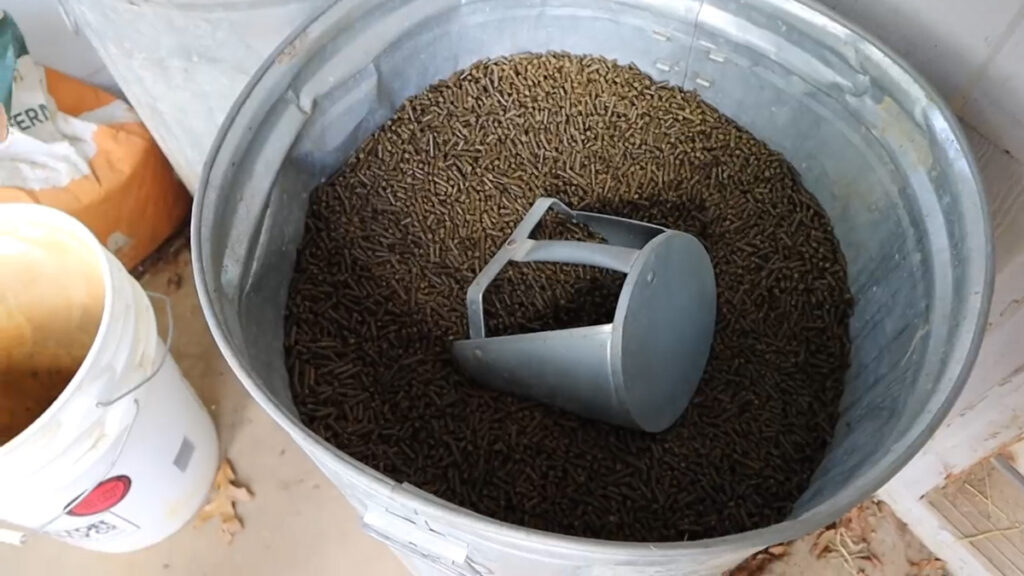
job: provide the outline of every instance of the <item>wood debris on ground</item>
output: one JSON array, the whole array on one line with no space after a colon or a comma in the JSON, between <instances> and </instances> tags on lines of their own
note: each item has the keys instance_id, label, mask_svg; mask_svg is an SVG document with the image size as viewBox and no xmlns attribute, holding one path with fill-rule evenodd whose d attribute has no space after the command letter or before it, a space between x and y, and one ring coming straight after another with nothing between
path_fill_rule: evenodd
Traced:
<instances>
[{"instance_id":1,"label":"wood debris on ground","mask_svg":"<svg viewBox=\"0 0 1024 576\"><path fill-rule=\"evenodd\" d=\"M780 544L768 548L749 557L741 564L725 572L722 576L760 576L768 566L788 554L788 546L784 544Z\"/></svg>"},{"instance_id":2,"label":"wood debris on ground","mask_svg":"<svg viewBox=\"0 0 1024 576\"><path fill-rule=\"evenodd\" d=\"M984 494L965 479L961 485L987 506L987 519L994 527L998 524L1005 524L1010 521L1010 517L1001 509L997 506L993 500L989 478L989 466L987 461L982 463L984 478ZM1019 522L1015 522L1009 527L996 527L992 529L961 536L957 540L963 543L968 543L993 537L1021 532L1024 528ZM996 513L1003 519L996 520Z\"/></svg>"},{"instance_id":3,"label":"wood debris on ground","mask_svg":"<svg viewBox=\"0 0 1024 576\"><path fill-rule=\"evenodd\" d=\"M187 252L190 246L190 228L186 217L185 224L151 254L129 272L137 279L143 277L153 270L159 268L162 263L178 259L182 254Z\"/></svg>"},{"instance_id":4,"label":"wood debris on ground","mask_svg":"<svg viewBox=\"0 0 1024 576\"><path fill-rule=\"evenodd\" d=\"M724 574L726 576L944 576L948 574L946 563L934 557L909 531L883 501L868 501L855 508L838 521L814 533L780 546L782 553L775 553L773 549L764 550L748 558L743 564Z\"/></svg>"},{"instance_id":5,"label":"wood debris on ground","mask_svg":"<svg viewBox=\"0 0 1024 576\"><path fill-rule=\"evenodd\" d=\"M243 526L236 513L235 502L244 502L252 500L253 496L248 489L235 483L236 477L230 461L225 458L221 463L215 476L211 498L207 504L199 511L195 524L200 525L213 518L219 519L220 525L220 531L226 542L230 543L235 535L243 530Z\"/></svg>"},{"instance_id":6,"label":"wood debris on ground","mask_svg":"<svg viewBox=\"0 0 1024 576\"><path fill-rule=\"evenodd\" d=\"M909 576L944 576L947 572L945 562L936 558L932 558L910 563L910 569Z\"/></svg>"},{"instance_id":7,"label":"wood debris on ground","mask_svg":"<svg viewBox=\"0 0 1024 576\"><path fill-rule=\"evenodd\" d=\"M840 561L849 573L854 576L868 576L867 567L881 567L880 561L871 551L868 543L862 540L854 538L845 528L839 526L821 531L813 548L813 554L818 558Z\"/></svg>"},{"instance_id":8,"label":"wood debris on ground","mask_svg":"<svg viewBox=\"0 0 1024 576\"><path fill-rule=\"evenodd\" d=\"M166 281L166 285L168 292L172 293L176 292L181 289L184 281L183 275L179 272L175 272L168 276Z\"/></svg>"},{"instance_id":9,"label":"wood debris on ground","mask_svg":"<svg viewBox=\"0 0 1024 576\"><path fill-rule=\"evenodd\" d=\"M812 548L812 553L816 558L840 561L848 573L854 576L867 576L869 568L878 568L882 565L871 549L869 541L875 532L869 521L870 513L878 514L878 504L874 502L867 502L855 508L833 525L820 531Z\"/></svg>"}]
</instances>

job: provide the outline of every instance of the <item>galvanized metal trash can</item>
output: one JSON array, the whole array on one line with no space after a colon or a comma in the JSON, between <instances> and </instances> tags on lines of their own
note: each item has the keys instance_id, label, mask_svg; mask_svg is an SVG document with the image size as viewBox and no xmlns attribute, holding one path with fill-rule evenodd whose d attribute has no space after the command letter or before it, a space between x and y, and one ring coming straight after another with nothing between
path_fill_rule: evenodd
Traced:
<instances>
[{"instance_id":1,"label":"galvanized metal trash can","mask_svg":"<svg viewBox=\"0 0 1024 576\"><path fill-rule=\"evenodd\" d=\"M348 0L331 5L297 29L256 73L235 104L213 147L196 200L192 231L194 268L203 308L219 346L250 393L289 432L362 514L366 530L392 547L415 573L469 575L654 574L717 574L759 548L802 535L828 523L877 490L914 456L950 409L977 355L992 288L991 240L980 182L957 122L935 93L901 62L864 35L817 6L792 0ZM835 436L825 459L787 521L766 528L725 537L690 542L620 543L563 536L497 522L393 481L324 442L301 424L290 396L283 351L283 311L310 190L330 175L406 98L480 58L547 49L600 55L635 64L654 78L693 90L786 156L830 216L847 260L856 309L851 323L852 361Z\"/></svg>"}]
</instances>

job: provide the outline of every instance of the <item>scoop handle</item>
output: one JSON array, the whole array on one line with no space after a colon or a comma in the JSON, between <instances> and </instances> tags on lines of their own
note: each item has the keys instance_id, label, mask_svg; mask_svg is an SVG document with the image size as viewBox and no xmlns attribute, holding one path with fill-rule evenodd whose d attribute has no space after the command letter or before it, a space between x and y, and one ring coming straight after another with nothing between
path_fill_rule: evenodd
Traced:
<instances>
[{"instance_id":1,"label":"scoop handle","mask_svg":"<svg viewBox=\"0 0 1024 576\"><path fill-rule=\"evenodd\" d=\"M467 291L467 305L470 339L485 338L485 324L483 308L483 294L488 286L509 261L528 262L556 262L594 266L627 273L642 247L667 229L654 225L616 217L587 212L575 212L555 198L543 197L537 199L509 238L473 281ZM599 243L559 240L532 240L529 236L548 210L553 210L587 226L602 236L607 243Z\"/></svg>"}]
</instances>

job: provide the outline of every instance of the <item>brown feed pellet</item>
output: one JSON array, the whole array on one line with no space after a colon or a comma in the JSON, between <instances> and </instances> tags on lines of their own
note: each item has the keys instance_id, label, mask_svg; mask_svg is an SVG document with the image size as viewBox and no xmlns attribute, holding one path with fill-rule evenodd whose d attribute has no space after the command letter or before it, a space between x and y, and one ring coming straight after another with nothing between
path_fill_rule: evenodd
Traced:
<instances>
[{"instance_id":1,"label":"brown feed pellet","mask_svg":"<svg viewBox=\"0 0 1024 576\"><path fill-rule=\"evenodd\" d=\"M382 473L483 514L517 524L567 534L615 540L673 541L714 537L761 527L784 520L822 459L837 419L843 376L849 361L848 322L852 307L843 258L827 217L784 158L691 92L655 82L636 68L593 57L544 53L478 62L410 99L345 164L338 176L312 194L287 306L286 353L293 394L303 420L315 433ZM449 353L450 341L467 337L465 289L539 196L555 196L572 207L655 223L694 234L705 244L713 261L718 288L717 322L711 358L693 401L676 425L658 436L615 428L474 385L459 374ZM610 322L623 275L579 266L512 263L486 294L490 335ZM552 234L579 233L549 225Z\"/></svg>"}]
</instances>

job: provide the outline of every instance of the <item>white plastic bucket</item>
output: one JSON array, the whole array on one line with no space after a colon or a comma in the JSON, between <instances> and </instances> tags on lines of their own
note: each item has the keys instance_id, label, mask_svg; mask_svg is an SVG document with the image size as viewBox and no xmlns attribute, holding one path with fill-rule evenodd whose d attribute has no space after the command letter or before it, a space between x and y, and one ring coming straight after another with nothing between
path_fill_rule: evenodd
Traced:
<instances>
[{"instance_id":1,"label":"white plastic bucket","mask_svg":"<svg viewBox=\"0 0 1024 576\"><path fill-rule=\"evenodd\" d=\"M110 552L130 552L158 542L181 528L204 502L218 462L218 445L212 420L160 340L154 311L143 289L81 223L60 211L38 205L0 204L0 369L0 519L89 549Z\"/></svg>"}]
</instances>

